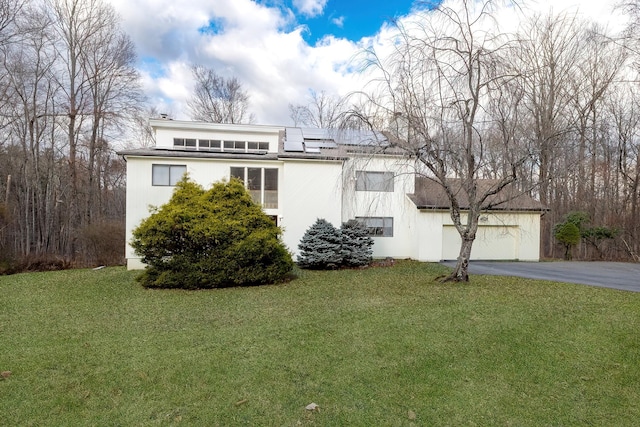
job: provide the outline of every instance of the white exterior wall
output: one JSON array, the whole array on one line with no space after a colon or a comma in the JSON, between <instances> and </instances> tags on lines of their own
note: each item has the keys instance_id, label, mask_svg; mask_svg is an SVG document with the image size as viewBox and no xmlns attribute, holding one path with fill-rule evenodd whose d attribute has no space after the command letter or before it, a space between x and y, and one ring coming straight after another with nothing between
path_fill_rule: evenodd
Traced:
<instances>
[{"instance_id":1,"label":"white exterior wall","mask_svg":"<svg viewBox=\"0 0 640 427\"><path fill-rule=\"evenodd\" d=\"M359 217L393 217L393 237L374 237L373 256L377 258L389 257L400 258L415 258L415 249L413 244L415 229L415 223L412 219L415 208L406 198L406 194L414 192L415 179L414 174L414 165L412 161L403 157L388 156L366 157L349 159L344 165L343 182L344 188L343 197L344 209L342 213L342 222ZM394 172L394 192L356 191L356 171L383 172Z\"/></svg>"},{"instance_id":2,"label":"white exterior wall","mask_svg":"<svg viewBox=\"0 0 640 427\"><path fill-rule=\"evenodd\" d=\"M269 215L280 216L283 202L281 186L283 179L282 161L256 161L236 159L206 159L155 157L139 157L127 156L126 234L126 255L128 268L142 268L143 266L129 244L132 237L132 230L139 225L142 220L150 215L149 206L158 206L168 202L175 188L174 186L152 186L152 165L157 164L186 165L188 174L193 181L208 189L216 182L224 179L229 181L230 175L230 167L235 166L244 167L279 168L278 185L278 209L266 209L265 212Z\"/></svg>"},{"instance_id":3,"label":"white exterior wall","mask_svg":"<svg viewBox=\"0 0 640 427\"><path fill-rule=\"evenodd\" d=\"M328 161L296 160L288 159L284 162L282 178L279 185L280 200L282 201L280 224L284 228L283 240L288 249L294 254L294 261L298 251L298 244L308 228L315 223L318 218L323 218L337 227L340 226L342 207L342 190L341 186L342 172L342 161Z\"/></svg>"}]
</instances>

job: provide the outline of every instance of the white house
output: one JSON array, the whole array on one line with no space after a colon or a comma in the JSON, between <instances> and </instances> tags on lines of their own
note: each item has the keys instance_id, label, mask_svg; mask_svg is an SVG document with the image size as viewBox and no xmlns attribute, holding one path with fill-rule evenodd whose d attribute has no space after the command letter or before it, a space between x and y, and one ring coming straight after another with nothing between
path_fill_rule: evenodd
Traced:
<instances>
[{"instance_id":1,"label":"white house","mask_svg":"<svg viewBox=\"0 0 640 427\"><path fill-rule=\"evenodd\" d=\"M460 240L449 215L448 206L441 191L430 181L415 174L415 161L390 149L380 150L390 145L384 135L376 132L340 131L276 126L217 124L153 118L151 125L155 131L156 147L121 151L127 163L126 230L127 242L132 239L132 231L149 213L150 206L159 206L168 201L176 183L186 171L193 180L207 188L214 182L235 177L243 180L253 198L284 229L283 241L293 254L297 254L297 246L305 231L320 217L338 226L350 219L356 219L368 226L374 241L374 257L410 258L422 261L437 261L457 258ZM483 215L472 253L472 259L521 260L538 261L539 257L541 204L529 197L521 196ZM128 243L126 249L127 266L131 269L144 267Z\"/></svg>"}]
</instances>

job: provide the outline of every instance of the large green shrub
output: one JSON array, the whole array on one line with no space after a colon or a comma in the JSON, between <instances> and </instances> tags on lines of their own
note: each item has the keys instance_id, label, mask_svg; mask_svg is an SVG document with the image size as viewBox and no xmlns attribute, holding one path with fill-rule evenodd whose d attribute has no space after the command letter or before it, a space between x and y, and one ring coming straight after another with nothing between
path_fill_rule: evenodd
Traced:
<instances>
[{"instance_id":1,"label":"large green shrub","mask_svg":"<svg viewBox=\"0 0 640 427\"><path fill-rule=\"evenodd\" d=\"M291 256L280 240L281 231L252 199L240 181L234 179L229 182L216 182L208 192L185 177L178 184L169 202L155 211L134 230L131 245L148 266L138 280L146 287L177 288L192 289L272 283L283 279L293 268Z\"/></svg>"},{"instance_id":2,"label":"large green shrub","mask_svg":"<svg viewBox=\"0 0 640 427\"><path fill-rule=\"evenodd\" d=\"M333 269L343 267L353 267L366 266L371 262L373 241L368 234L368 230L358 222L354 220L343 223L341 229L337 229L330 223L323 219L318 219L305 233L298 246L300 252L297 258L297 263L301 268L314 269Z\"/></svg>"}]
</instances>

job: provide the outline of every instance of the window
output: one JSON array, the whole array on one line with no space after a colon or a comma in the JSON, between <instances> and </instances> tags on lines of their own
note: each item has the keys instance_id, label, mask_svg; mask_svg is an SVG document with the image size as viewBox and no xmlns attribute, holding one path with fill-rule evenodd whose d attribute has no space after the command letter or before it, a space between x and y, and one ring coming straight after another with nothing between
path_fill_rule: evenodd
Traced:
<instances>
[{"instance_id":1,"label":"window","mask_svg":"<svg viewBox=\"0 0 640 427\"><path fill-rule=\"evenodd\" d=\"M174 138L174 147L196 148L196 139L184 138Z\"/></svg>"},{"instance_id":2,"label":"window","mask_svg":"<svg viewBox=\"0 0 640 427\"><path fill-rule=\"evenodd\" d=\"M220 151L221 147L221 141L219 140L204 140L200 139L202 140L198 140L198 145L199 149L202 149L216 151Z\"/></svg>"},{"instance_id":3,"label":"window","mask_svg":"<svg viewBox=\"0 0 640 427\"><path fill-rule=\"evenodd\" d=\"M268 142L258 142L249 141L247 144L248 151L268 151L269 146Z\"/></svg>"},{"instance_id":4,"label":"window","mask_svg":"<svg viewBox=\"0 0 640 427\"><path fill-rule=\"evenodd\" d=\"M375 237L393 237L393 217L356 217L356 220L368 228L370 236Z\"/></svg>"},{"instance_id":5,"label":"window","mask_svg":"<svg viewBox=\"0 0 640 427\"><path fill-rule=\"evenodd\" d=\"M390 192L394 192L394 187L393 172L382 172L356 171L356 191L367 191Z\"/></svg>"},{"instance_id":6,"label":"window","mask_svg":"<svg viewBox=\"0 0 640 427\"><path fill-rule=\"evenodd\" d=\"M230 167L230 177L239 179L244 183L253 200L257 203L261 204L266 209L278 209L278 169L270 168L260 168Z\"/></svg>"},{"instance_id":7,"label":"window","mask_svg":"<svg viewBox=\"0 0 640 427\"><path fill-rule=\"evenodd\" d=\"M186 165L163 165L154 164L152 167L152 186L175 186L182 177L186 172Z\"/></svg>"},{"instance_id":8,"label":"window","mask_svg":"<svg viewBox=\"0 0 640 427\"><path fill-rule=\"evenodd\" d=\"M245 151L246 149L246 142L244 141L224 141L224 150L227 151Z\"/></svg>"}]
</instances>

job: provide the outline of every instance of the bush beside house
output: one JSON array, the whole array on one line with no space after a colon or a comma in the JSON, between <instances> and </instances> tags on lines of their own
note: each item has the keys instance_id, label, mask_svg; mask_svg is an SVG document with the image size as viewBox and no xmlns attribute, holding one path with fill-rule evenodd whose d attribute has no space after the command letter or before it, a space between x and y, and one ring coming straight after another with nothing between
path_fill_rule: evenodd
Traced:
<instances>
[{"instance_id":1,"label":"bush beside house","mask_svg":"<svg viewBox=\"0 0 640 427\"><path fill-rule=\"evenodd\" d=\"M312 269L334 269L344 267L356 267L368 265L372 259L372 249L373 241L368 234L368 230L361 224L354 220L344 223L340 229L335 228L332 224L323 219L318 219L305 233L298 246L300 252L297 258L297 263L301 268Z\"/></svg>"},{"instance_id":2,"label":"bush beside house","mask_svg":"<svg viewBox=\"0 0 640 427\"><path fill-rule=\"evenodd\" d=\"M215 183L208 192L185 177L178 183L170 201L155 211L134 230L131 244L147 266L138 280L146 287L195 289L264 284L280 281L291 271L293 264L291 256L280 240L281 230L253 201L241 182L236 180Z\"/></svg>"}]
</instances>

